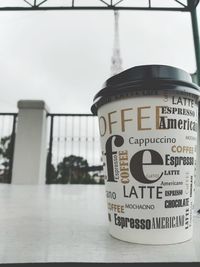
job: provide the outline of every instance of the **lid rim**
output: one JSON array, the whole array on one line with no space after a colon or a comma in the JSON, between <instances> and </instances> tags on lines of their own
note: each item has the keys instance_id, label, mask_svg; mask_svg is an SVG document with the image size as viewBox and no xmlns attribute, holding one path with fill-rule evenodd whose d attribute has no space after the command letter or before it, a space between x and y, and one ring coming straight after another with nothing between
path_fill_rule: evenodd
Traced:
<instances>
[{"instance_id":1,"label":"lid rim","mask_svg":"<svg viewBox=\"0 0 200 267\"><path fill-rule=\"evenodd\" d=\"M152 88L152 84L148 87L146 87L144 83L139 86L138 85L133 87L133 86L118 88L122 90L109 90L109 94L96 96L95 97L94 101L96 100L91 107L91 112L95 115L97 115L97 111L99 107L97 107L99 102L103 100L103 99L107 97L111 97L120 94L126 94L136 90L159 90L157 91L164 90L186 92L193 94L199 95L200 97L200 88L199 90L196 88L186 85L182 85L173 83L174 84L167 82L169 83L165 83L159 84L160 88ZM190 92L189 91L189 90L181 88L182 87L184 87L190 89ZM171 87L171 88L169 87L170 85ZM102 89L103 90L107 88ZM193 92L191 92L192 89ZM167 85L167 90L166 88ZM154 85L156 85L155 83Z\"/></svg>"},{"instance_id":2,"label":"lid rim","mask_svg":"<svg viewBox=\"0 0 200 267\"><path fill-rule=\"evenodd\" d=\"M141 79L139 82L139 80L126 83L122 83L118 85L105 87L98 92L95 96L93 100L94 101L99 97L110 96L114 89L117 93L118 92L124 89L125 87L136 86L140 87L147 86L146 90L152 90L152 88L148 88L154 86L158 86L158 83L161 86L169 84L170 85L175 85L175 86L179 85L188 87L192 87L194 89L198 91L200 91L200 89L196 84L184 81L176 80L158 79L153 79L149 80L143 81ZM158 88L155 89L159 90Z\"/></svg>"},{"instance_id":3,"label":"lid rim","mask_svg":"<svg viewBox=\"0 0 200 267\"><path fill-rule=\"evenodd\" d=\"M94 114L96 113L95 109L97 108L97 104L101 99L105 97L109 97L113 95L126 93L136 89L151 90L161 90L168 85L170 90L172 90L176 87L178 91L183 91L187 92L191 91L191 93L195 94L200 95L200 87L192 82L191 75L187 72L182 69L175 67L167 65L140 65L126 70L118 74L107 79L105 83L103 88L96 94L93 100L93 104L91 108L92 113ZM181 88L179 87L185 87L185 89Z\"/></svg>"}]
</instances>

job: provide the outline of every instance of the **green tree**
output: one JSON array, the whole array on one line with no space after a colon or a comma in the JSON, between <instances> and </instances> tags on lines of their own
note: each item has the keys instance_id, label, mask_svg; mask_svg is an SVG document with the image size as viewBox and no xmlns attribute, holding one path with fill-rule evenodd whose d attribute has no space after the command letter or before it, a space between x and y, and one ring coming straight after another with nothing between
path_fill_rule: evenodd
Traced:
<instances>
[{"instance_id":1,"label":"green tree","mask_svg":"<svg viewBox=\"0 0 200 267\"><path fill-rule=\"evenodd\" d=\"M100 177L99 184L105 184L104 178L102 177Z\"/></svg>"},{"instance_id":2,"label":"green tree","mask_svg":"<svg viewBox=\"0 0 200 267\"><path fill-rule=\"evenodd\" d=\"M63 158L63 161L58 164L57 169L57 182L59 183L66 184L70 183L71 184L95 184L96 182L90 175L88 172L88 164L87 160L81 157L73 155L66 157Z\"/></svg>"},{"instance_id":3,"label":"green tree","mask_svg":"<svg viewBox=\"0 0 200 267\"><path fill-rule=\"evenodd\" d=\"M1 179L2 182L9 183L11 182L11 169L10 171L11 166L10 166L13 155L14 144L10 141L12 140L10 134L9 136L3 137L0 140L0 157L2 162L1 164L4 168L4 170L2 176L3 179Z\"/></svg>"},{"instance_id":4,"label":"green tree","mask_svg":"<svg viewBox=\"0 0 200 267\"><path fill-rule=\"evenodd\" d=\"M46 184L53 184L57 183L57 172L54 166L51 162L51 156L49 151L47 156L46 171Z\"/></svg>"}]
</instances>

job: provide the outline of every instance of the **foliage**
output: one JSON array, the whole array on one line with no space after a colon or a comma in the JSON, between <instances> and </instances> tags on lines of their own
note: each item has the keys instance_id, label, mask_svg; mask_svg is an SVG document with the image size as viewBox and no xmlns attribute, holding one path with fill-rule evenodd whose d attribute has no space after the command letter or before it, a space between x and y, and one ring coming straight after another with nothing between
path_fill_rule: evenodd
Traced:
<instances>
[{"instance_id":1,"label":"foliage","mask_svg":"<svg viewBox=\"0 0 200 267\"><path fill-rule=\"evenodd\" d=\"M99 184L105 184L104 179L101 177L100 176Z\"/></svg>"},{"instance_id":2,"label":"foliage","mask_svg":"<svg viewBox=\"0 0 200 267\"><path fill-rule=\"evenodd\" d=\"M1 164L2 172L0 176L0 182L9 183L11 182L11 177L10 164L12 159L13 153L13 142L11 142L11 136L5 136L7 137L2 137L0 140L0 157L2 162Z\"/></svg>"},{"instance_id":3,"label":"foliage","mask_svg":"<svg viewBox=\"0 0 200 267\"><path fill-rule=\"evenodd\" d=\"M87 170L88 166L88 164L87 160L83 159L84 158L77 156L71 155L67 157L64 157L62 162L59 163L57 167L58 173L57 180L58 178L58 183L67 184L67 183L74 184L84 184L95 183L95 180L91 178Z\"/></svg>"},{"instance_id":4,"label":"foliage","mask_svg":"<svg viewBox=\"0 0 200 267\"><path fill-rule=\"evenodd\" d=\"M56 179L57 175L57 173L53 164L50 163L50 153L48 153L47 157L46 172L46 184L53 184L57 183Z\"/></svg>"},{"instance_id":5,"label":"foliage","mask_svg":"<svg viewBox=\"0 0 200 267\"><path fill-rule=\"evenodd\" d=\"M47 184L55 183L60 184L97 184L97 181L92 177L91 176L88 171L89 170L89 166L87 160L82 157L77 156L73 155L71 155L67 157L64 157L62 161L57 165L57 170L52 164L48 164L47 171ZM101 178L99 182L99 184L104 184L104 180ZM50 155L47 156L50 157ZM47 161L48 163L48 158Z\"/></svg>"}]
</instances>

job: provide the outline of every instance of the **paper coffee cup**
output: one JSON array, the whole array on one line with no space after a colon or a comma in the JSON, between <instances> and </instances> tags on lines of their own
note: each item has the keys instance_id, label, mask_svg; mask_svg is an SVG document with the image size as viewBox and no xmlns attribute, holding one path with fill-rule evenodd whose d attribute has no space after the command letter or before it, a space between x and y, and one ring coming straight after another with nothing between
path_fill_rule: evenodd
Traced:
<instances>
[{"instance_id":1,"label":"paper coffee cup","mask_svg":"<svg viewBox=\"0 0 200 267\"><path fill-rule=\"evenodd\" d=\"M131 68L107 80L103 89L95 96L93 105L91 109L94 114L98 114L102 153L104 165L105 183L109 224L109 231L112 236L125 241L146 244L169 244L182 242L191 239L193 226L194 185L196 173L196 162L198 119L198 102L200 94L200 88L191 82L191 76L183 70L169 66L159 65L148 65Z\"/></svg>"}]
</instances>

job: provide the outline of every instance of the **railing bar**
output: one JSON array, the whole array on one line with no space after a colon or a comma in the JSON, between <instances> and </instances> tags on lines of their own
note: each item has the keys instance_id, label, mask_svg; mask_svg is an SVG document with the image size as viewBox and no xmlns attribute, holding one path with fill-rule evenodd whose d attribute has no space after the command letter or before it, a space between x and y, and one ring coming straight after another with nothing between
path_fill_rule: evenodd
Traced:
<instances>
[{"instance_id":1,"label":"railing bar","mask_svg":"<svg viewBox=\"0 0 200 267\"><path fill-rule=\"evenodd\" d=\"M103 0L98 0L103 3L107 6L109 6L109 4Z\"/></svg>"},{"instance_id":2,"label":"railing bar","mask_svg":"<svg viewBox=\"0 0 200 267\"><path fill-rule=\"evenodd\" d=\"M1 135L3 138L4 134L4 121L5 117L3 115L2 120L1 131Z\"/></svg>"},{"instance_id":3,"label":"railing bar","mask_svg":"<svg viewBox=\"0 0 200 267\"><path fill-rule=\"evenodd\" d=\"M178 3L182 6L186 8L187 8L187 5L186 5L180 1L178 0L173 0Z\"/></svg>"},{"instance_id":4,"label":"railing bar","mask_svg":"<svg viewBox=\"0 0 200 267\"><path fill-rule=\"evenodd\" d=\"M53 123L54 117L50 117L49 121L48 119L49 125L49 134L48 147L47 154L46 171L46 183L51 175L51 171L52 157L53 150L52 152L53 138Z\"/></svg>"},{"instance_id":5,"label":"railing bar","mask_svg":"<svg viewBox=\"0 0 200 267\"><path fill-rule=\"evenodd\" d=\"M16 130L16 123L17 117L15 116L13 116L13 122L12 120L13 124L12 127L11 138L10 143L11 141L11 146L12 152L9 164L9 181L7 182L11 183L12 176L13 166L14 149L15 140Z\"/></svg>"},{"instance_id":6,"label":"railing bar","mask_svg":"<svg viewBox=\"0 0 200 267\"><path fill-rule=\"evenodd\" d=\"M79 119L78 123L79 121L79 128L78 141L78 156L80 156L80 152L81 138L81 120L80 115L78 119Z\"/></svg>"},{"instance_id":7,"label":"railing bar","mask_svg":"<svg viewBox=\"0 0 200 267\"><path fill-rule=\"evenodd\" d=\"M119 6L109 6L111 5L105 6L77 6L73 7L69 6L43 6L43 5L39 7L30 6L24 7L13 6L7 7L0 7L0 11L32 11L57 10L57 11L60 10L112 10L116 9L121 10L126 10L145 11L159 11L157 12L164 11L162 12L167 11L177 12L181 11L185 12L189 12L189 10L188 8L180 7L181 8L173 7L150 7L152 8L146 7L139 7L123 6L117 7Z\"/></svg>"},{"instance_id":8,"label":"railing bar","mask_svg":"<svg viewBox=\"0 0 200 267\"><path fill-rule=\"evenodd\" d=\"M149 8L151 8L151 0L147 1L149 2L148 5L149 3Z\"/></svg>"},{"instance_id":9,"label":"railing bar","mask_svg":"<svg viewBox=\"0 0 200 267\"><path fill-rule=\"evenodd\" d=\"M65 142L64 147L65 149L64 154L66 158L67 152L67 117L65 117Z\"/></svg>"},{"instance_id":10,"label":"railing bar","mask_svg":"<svg viewBox=\"0 0 200 267\"><path fill-rule=\"evenodd\" d=\"M93 156L92 154L93 160L93 166L95 162L95 120L93 117L92 124L93 130L92 128L93 131L92 142L92 146Z\"/></svg>"},{"instance_id":11,"label":"railing bar","mask_svg":"<svg viewBox=\"0 0 200 267\"><path fill-rule=\"evenodd\" d=\"M5 115L6 123L4 120L4 136L6 136L10 135L8 128L10 120L10 117L6 116Z\"/></svg>"},{"instance_id":12,"label":"railing bar","mask_svg":"<svg viewBox=\"0 0 200 267\"><path fill-rule=\"evenodd\" d=\"M2 115L2 116L6 115L13 116L17 116L19 114L17 113L7 113L3 112L3 114L1 111L0 116Z\"/></svg>"},{"instance_id":13,"label":"railing bar","mask_svg":"<svg viewBox=\"0 0 200 267\"><path fill-rule=\"evenodd\" d=\"M84 117L95 116L97 115L89 114L76 114L72 113L74 114L70 114L56 113L48 113L47 116L63 116L76 117L76 116L79 117L77 116Z\"/></svg>"},{"instance_id":14,"label":"railing bar","mask_svg":"<svg viewBox=\"0 0 200 267\"><path fill-rule=\"evenodd\" d=\"M49 0L43 0L43 1L37 4L37 7L41 6L42 4L48 1Z\"/></svg>"},{"instance_id":15,"label":"railing bar","mask_svg":"<svg viewBox=\"0 0 200 267\"><path fill-rule=\"evenodd\" d=\"M59 162L59 158L60 146L60 118L58 118L58 124L57 122L58 126L58 130L57 134L58 132L57 141L57 166Z\"/></svg>"},{"instance_id":16,"label":"railing bar","mask_svg":"<svg viewBox=\"0 0 200 267\"><path fill-rule=\"evenodd\" d=\"M33 7L33 5L26 0L23 1L26 3L31 7Z\"/></svg>"},{"instance_id":17,"label":"railing bar","mask_svg":"<svg viewBox=\"0 0 200 267\"><path fill-rule=\"evenodd\" d=\"M124 1L125 0L119 0L118 2L113 5L116 6L120 3Z\"/></svg>"},{"instance_id":18,"label":"railing bar","mask_svg":"<svg viewBox=\"0 0 200 267\"><path fill-rule=\"evenodd\" d=\"M9 116L10 117L9 120L9 121L7 125L7 131L9 134L10 136L12 133L12 128L14 120L14 116L11 117Z\"/></svg>"},{"instance_id":19,"label":"railing bar","mask_svg":"<svg viewBox=\"0 0 200 267\"><path fill-rule=\"evenodd\" d=\"M72 124L72 137L71 142L72 140L71 148L71 152L73 153L71 153L73 156L74 152L74 117L72 117L71 126Z\"/></svg>"},{"instance_id":20,"label":"railing bar","mask_svg":"<svg viewBox=\"0 0 200 267\"><path fill-rule=\"evenodd\" d=\"M85 158L88 159L88 117L85 117L86 121L86 133L85 131L86 135L86 139L84 140L86 140L86 144L85 149L86 149L85 154L86 155Z\"/></svg>"}]
</instances>

